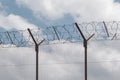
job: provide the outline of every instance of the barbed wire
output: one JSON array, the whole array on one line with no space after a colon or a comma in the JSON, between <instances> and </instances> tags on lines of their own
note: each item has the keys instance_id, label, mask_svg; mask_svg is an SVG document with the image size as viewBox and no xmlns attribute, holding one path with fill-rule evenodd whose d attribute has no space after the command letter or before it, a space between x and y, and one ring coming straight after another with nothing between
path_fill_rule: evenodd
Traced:
<instances>
[{"instance_id":1,"label":"barbed wire","mask_svg":"<svg viewBox=\"0 0 120 80\"><path fill-rule=\"evenodd\" d=\"M71 43L78 42L82 41L82 37L80 36L76 27L74 23L73 24L67 25L52 26L40 29L40 28L35 29L31 29L31 31L36 40L37 41L39 42L40 40L45 39L44 43L42 44L45 45L51 44L66 43ZM96 22L82 23L78 23L79 26L81 30L85 36L86 37L90 36L91 34L95 34L92 38L91 40L120 40L120 21L116 21L106 22L102 21L104 22ZM31 38L29 33L28 33L27 29L25 30L12 31L0 32L0 47L30 47L34 44Z\"/></svg>"}]
</instances>

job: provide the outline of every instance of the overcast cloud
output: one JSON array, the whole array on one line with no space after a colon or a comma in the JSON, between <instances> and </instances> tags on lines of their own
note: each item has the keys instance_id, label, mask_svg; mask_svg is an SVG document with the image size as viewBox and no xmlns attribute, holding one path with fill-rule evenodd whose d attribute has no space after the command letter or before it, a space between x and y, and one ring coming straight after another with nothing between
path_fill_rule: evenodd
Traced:
<instances>
[{"instance_id":1,"label":"overcast cloud","mask_svg":"<svg viewBox=\"0 0 120 80\"><path fill-rule=\"evenodd\" d=\"M39 69L40 75L40 79L45 80L62 80L60 79L66 80L70 80L77 79L75 80L84 79L84 66L83 62L84 58L83 50L83 46L79 44L61 44L59 45L41 46L40 49L40 55L39 53L40 59L40 71ZM91 42L90 44L89 42L88 55L88 76L89 80L107 80L105 79L113 80L113 79L115 80L119 78L119 68L120 66L119 61L120 53L119 55L119 50L112 46L107 43L106 46L100 45L103 43L98 43L98 44ZM23 79L29 80L33 80L35 77L35 54L34 49L30 48L13 48L9 49L3 48L5 49L0 49L1 50L0 57L0 68L1 73L0 78L6 80L17 80L15 79L22 80L20 79L25 80ZM7 77L4 76L7 75Z\"/></svg>"}]
</instances>

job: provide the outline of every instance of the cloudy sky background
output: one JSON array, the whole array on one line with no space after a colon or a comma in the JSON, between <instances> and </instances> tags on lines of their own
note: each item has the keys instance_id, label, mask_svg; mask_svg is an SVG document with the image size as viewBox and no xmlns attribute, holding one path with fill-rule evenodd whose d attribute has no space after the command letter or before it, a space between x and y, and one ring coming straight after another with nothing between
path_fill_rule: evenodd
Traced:
<instances>
[{"instance_id":1,"label":"cloudy sky background","mask_svg":"<svg viewBox=\"0 0 120 80\"><path fill-rule=\"evenodd\" d=\"M57 25L61 24L70 24L76 22L80 22L101 21L120 21L120 16L119 18L120 10L120 5L119 0L69 0L69 2L65 0L0 0L0 31L13 30L19 30L29 28L35 28L39 27L42 28L45 26ZM39 75L41 80L80 80L84 79L84 62L83 64L84 56L84 49L82 44L72 43L68 44L46 45L47 46L43 45L40 47L40 75ZM116 80L120 78L120 68L119 70L120 64L120 58L119 60L120 54L119 55L120 50L119 45L120 41L105 41L103 42L97 41L95 42L91 41L89 42L88 53L88 79L91 80ZM5 80L31 80L35 79L35 56L34 47L32 48L0 48L0 79Z\"/></svg>"}]
</instances>

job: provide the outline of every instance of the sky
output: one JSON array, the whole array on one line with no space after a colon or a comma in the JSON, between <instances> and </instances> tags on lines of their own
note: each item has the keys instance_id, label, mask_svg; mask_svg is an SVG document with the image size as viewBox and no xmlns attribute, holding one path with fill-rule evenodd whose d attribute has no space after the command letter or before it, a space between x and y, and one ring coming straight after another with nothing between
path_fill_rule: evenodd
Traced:
<instances>
[{"instance_id":1,"label":"sky","mask_svg":"<svg viewBox=\"0 0 120 80\"><path fill-rule=\"evenodd\" d=\"M47 26L58 25L71 24L75 22L82 23L80 22L103 21L120 21L120 16L119 18L120 10L120 0L69 0L69 2L66 0L0 0L0 31L21 30L23 30L29 28L41 28L41 29ZM45 45L40 46L40 51L39 55L40 57L39 61L40 68L39 72L40 72L39 76L40 80L80 80L84 79L84 49L82 43L65 43L67 44ZM120 68L119 70L120 64L120 58L119 60L120 54L119 55L120 50L119 45L120 41L116 41L89 41L88 46L88 80L118 80L120 77ZM31 80L35 79L35 56L34 47L30 48L25 47L19 48L0 48L0 79L3 80Z\"/></svg>"}]
</instances>

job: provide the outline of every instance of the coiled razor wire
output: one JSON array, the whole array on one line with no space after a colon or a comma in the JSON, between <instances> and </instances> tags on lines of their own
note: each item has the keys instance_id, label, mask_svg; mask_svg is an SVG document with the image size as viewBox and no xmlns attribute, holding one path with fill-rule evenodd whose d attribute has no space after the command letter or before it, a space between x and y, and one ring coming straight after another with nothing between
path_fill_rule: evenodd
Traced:
<instances>
[{"instance_id":1,"label":"coiled razor wire","mask_svg":"<svg viewBox=\"0 0 120 80\"><path fill-rule=\"evenodd\" d=\"M42 44L44 45L60 43L69 43L69 42L71 43L78 42L82 41L82 37L80 36L78 31L74 23L73 24L65 25L54 26L50 26L45 28L40 29L40 28L35 29L31 29L31 31L33 35L36 40L37 41L41 41L39 40L45 39L44 43ZM91 22L87 23L83 22L84 23L78 23L79 26L81 30L85 36L86 38L92 34L95 34L91 40L120 40L120 21L104 22L105 21L101 22ZM0 32L0 47L4 48L5 47L30 47L34 44L31 38L29 33L28 33L27 29L25 30L12 31Z\"/></svg>"}]
</instances>

